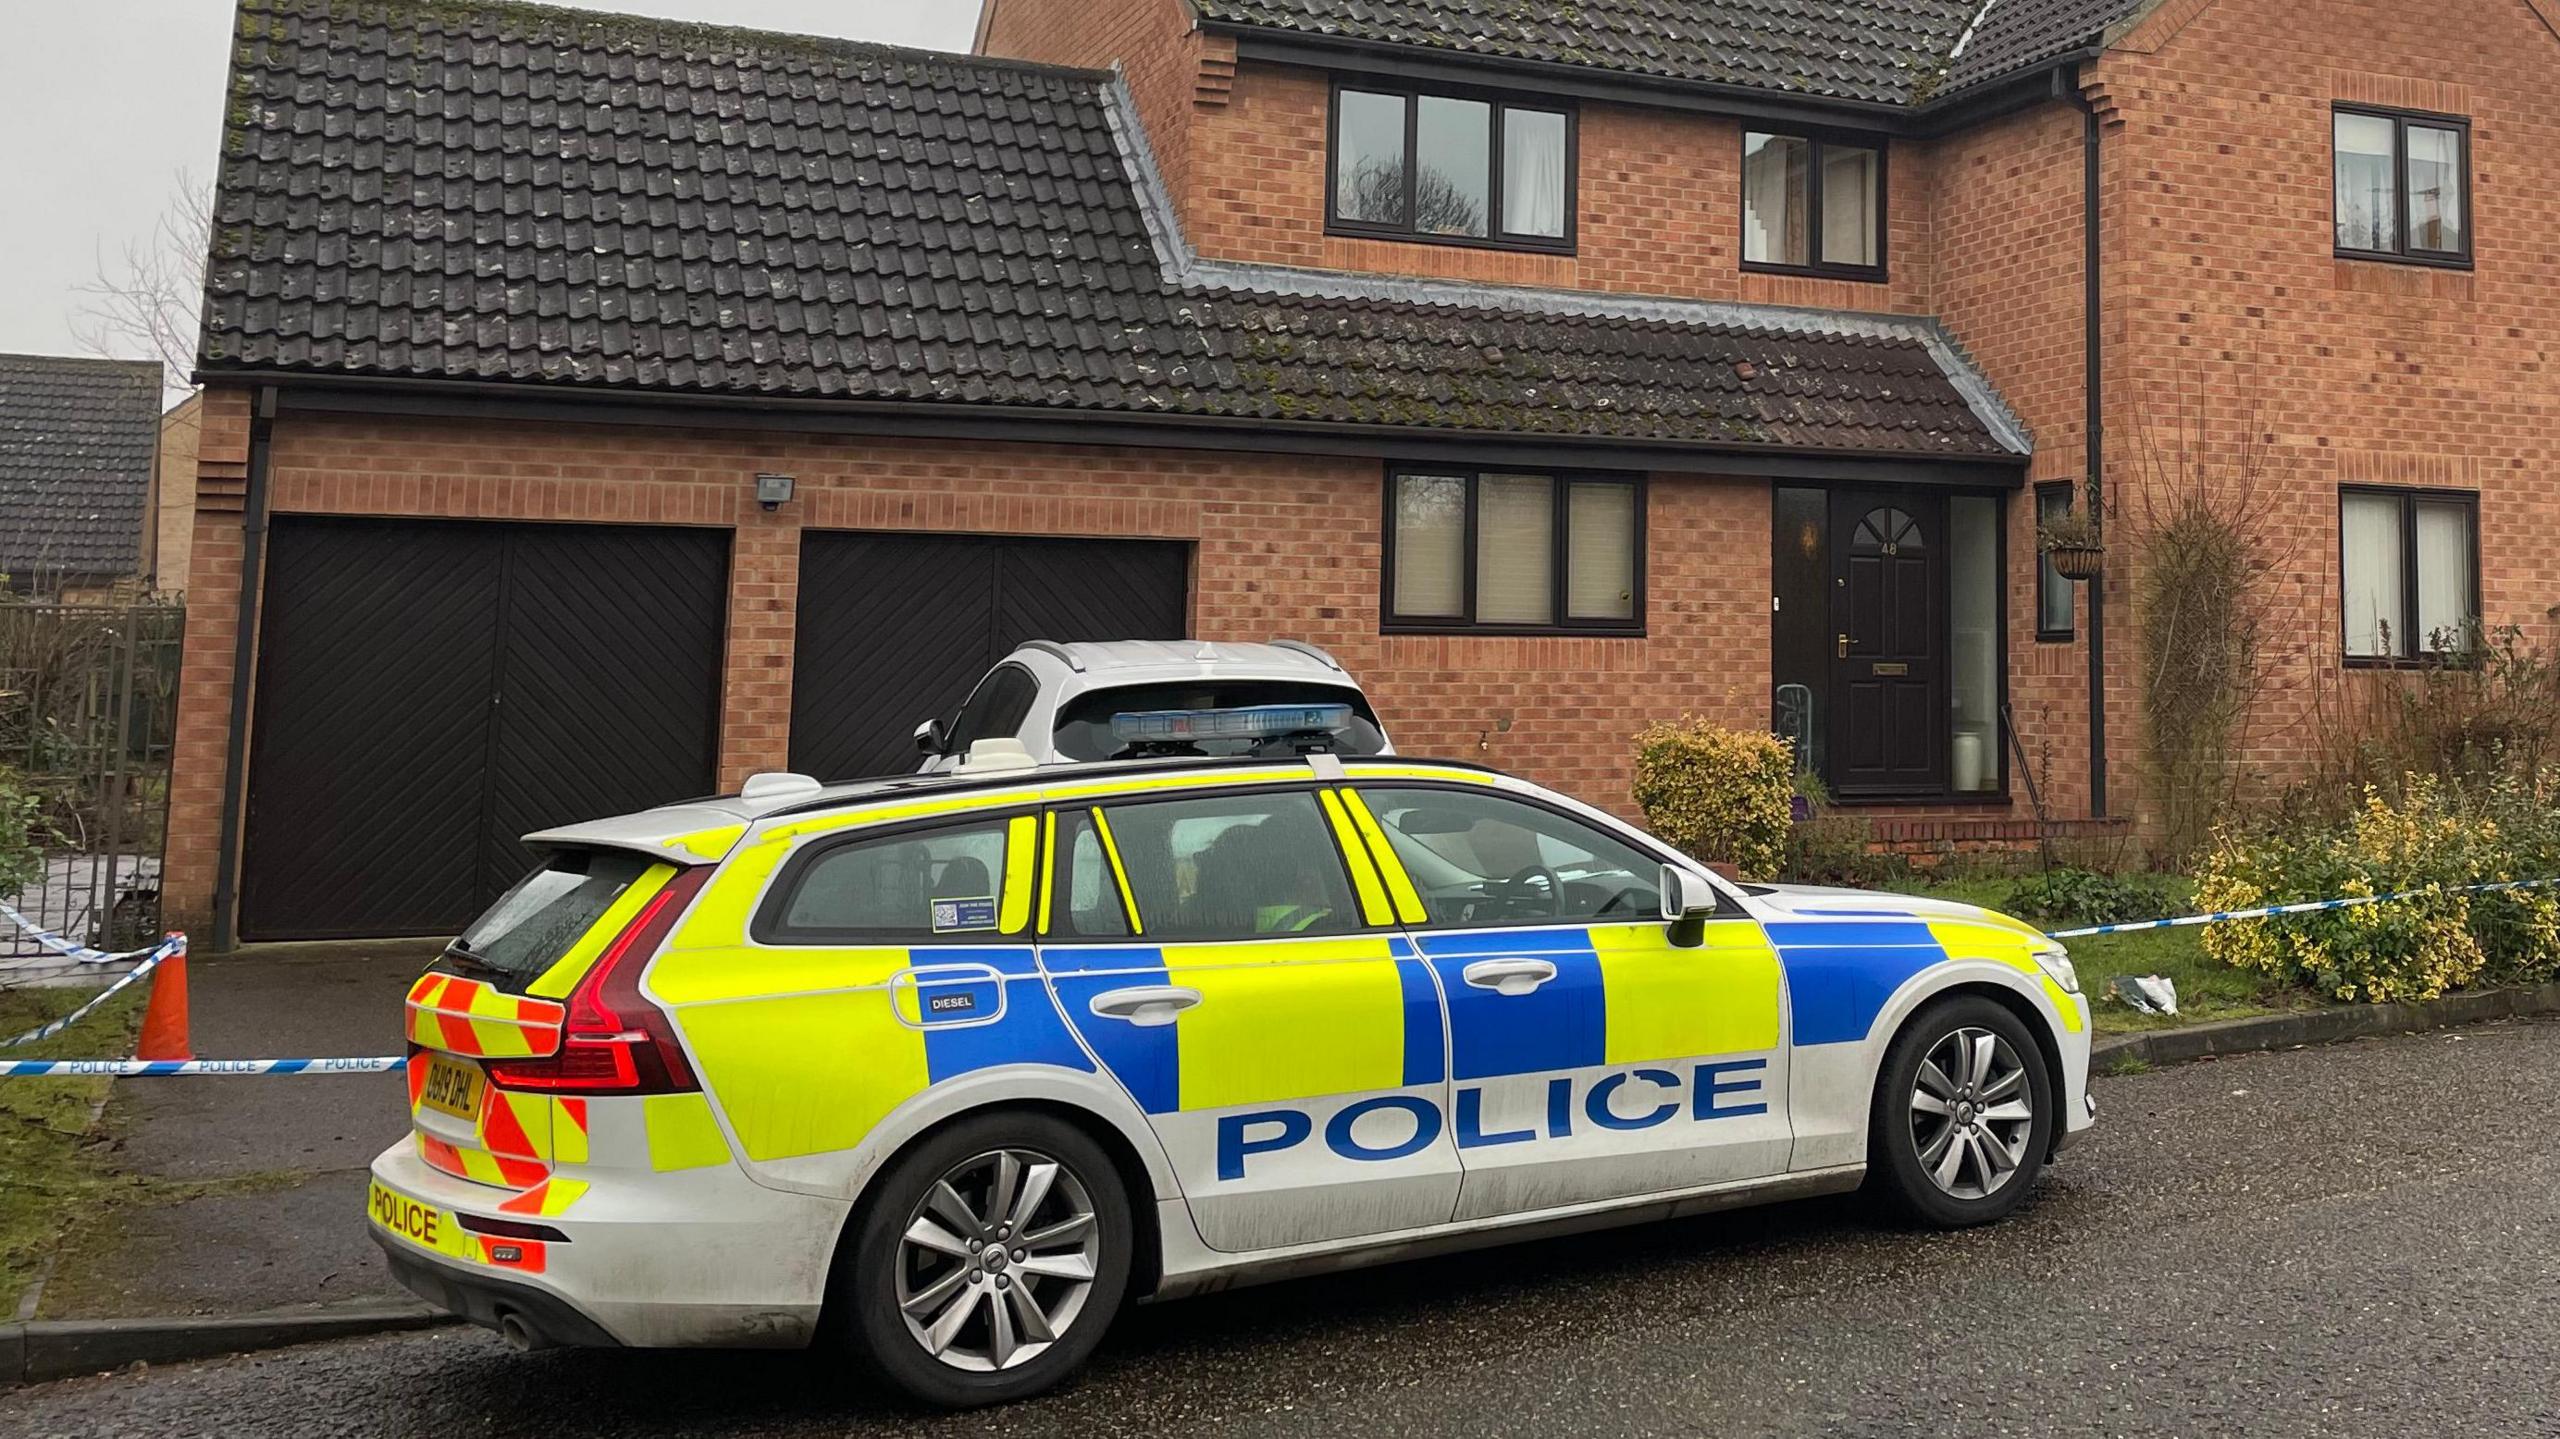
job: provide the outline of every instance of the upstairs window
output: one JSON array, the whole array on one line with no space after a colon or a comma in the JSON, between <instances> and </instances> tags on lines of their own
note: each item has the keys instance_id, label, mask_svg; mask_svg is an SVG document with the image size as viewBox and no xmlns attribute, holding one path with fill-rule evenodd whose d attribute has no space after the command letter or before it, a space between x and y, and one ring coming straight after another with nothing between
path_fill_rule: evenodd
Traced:
<instances>
[{"instance_id":1,"label":"upstairs window","mask_svg":"<svg viewBox=\"0 0 2560 1439\"><path fill-rule=\"evenodd\" d=\"M2470 264L2468 122L2459 118L2342 108L2333 115L2335 247L2342 256L2451 265Z\"/></svg>"},{"instance_id":2,"label":"upstairs window","mask_svg":"<svg viewBox=\"0 0 2560 1439\"><path fill-rule=\"evenodd\" d=\"M1750 269L1878 281L1885 277L1884 231L1885 151L1878 146L1800 135L1746 132L1743 147L1743 264Z\"/></svg>"},{"instance_id":3,"label":"upstairs window","mask_svg":"<svg viewBox=\"0 0 2560 1439\"><path fill-rule=\"evenodd\" d=\"M1569 251L1574 237L1574 135L1571 112L1490 98L1365 86L1344 85L1335 90L1328 226L1337 233L1484 246Z\"/></svg>"},{"instance_id":4,"label":"upstairs window","mask_svg":"<svg viewBox=\"0 0 2560 1439\"><path fill-rule=\"evenodd\" d=\"M2341 492L2342 591L2345 653L2350 663L2391 663L2470 648L2479 623L2477 495L2471 493L2385 489L2348 489Z\"/></svg>"}]
</instances>

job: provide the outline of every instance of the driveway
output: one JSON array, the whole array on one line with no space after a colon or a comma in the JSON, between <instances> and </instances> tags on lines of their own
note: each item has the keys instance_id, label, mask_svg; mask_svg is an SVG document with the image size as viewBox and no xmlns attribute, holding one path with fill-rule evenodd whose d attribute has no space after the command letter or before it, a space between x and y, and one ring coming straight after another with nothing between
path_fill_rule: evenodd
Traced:
<instances>
[{"instance_id":1,"label":"driveway","mask_svg":"<svg viewBox=\"0 0 2560 1439\"><path fill-rule=\"evenodd\" d=\"M2224 1061L2098 1082L2102 1126L2012 1223L1954 1236L1880 1231L1854 1203L1833 1201L1592 1236L1217 1296L1130 1313L1080 1384L1042 1401L963 1417L923 1415L883 1405L836 1363L797 1355L558 1353L521 1357L471 1330L389 1337L49 1386L0 1398L0 1431L12 1434L656 1434L1330 1435L2176 1434L2551 1434L2560 1422L2560 1023L2523 1022Z\"/></svg>"}]
</instances>

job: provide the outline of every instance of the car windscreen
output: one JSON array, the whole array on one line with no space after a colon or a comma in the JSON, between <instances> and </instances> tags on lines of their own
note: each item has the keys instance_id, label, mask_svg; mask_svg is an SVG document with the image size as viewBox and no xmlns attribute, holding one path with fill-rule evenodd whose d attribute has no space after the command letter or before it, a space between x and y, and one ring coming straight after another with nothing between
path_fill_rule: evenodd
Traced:
<instances>
[{"instance_id":1,"label":"car windscreen","mask_svg":"<svg viewBox=\"0 0 2560 1439\"><path fill-rule=\"evenodd\" d=\"M651 861L640 855L611 850L566 850L556 853L507 892L447 950L446 967L496 982L502 989L514 990L532 981L558 961L650 867Z\"/></svg>"},{"instance_id":2,"label":"car windscreen","mask_svg":"<svg viewBox=\"0 0 2560 1439\"><path fill-rule=\"evenodd\" d=\"M1074 697L1060 711L1054 733L1055 748L1061 759L1095 761L1121 757L1126 746L1112 733L1112 716L1123 713L1179 710L1192 711L1274 705L1346 704L1352 711L1351 723L1333 739L1332 752L1347 755L1380 754L1387 742L1370 704L1356 688L1290 680L1209 679L1097 689ZM1181 752L1210 756L1283 756L1297 752L1295 741L1285 737L1258 739L1241 737L1197 739Z\"/></svg>"}]
</instances>

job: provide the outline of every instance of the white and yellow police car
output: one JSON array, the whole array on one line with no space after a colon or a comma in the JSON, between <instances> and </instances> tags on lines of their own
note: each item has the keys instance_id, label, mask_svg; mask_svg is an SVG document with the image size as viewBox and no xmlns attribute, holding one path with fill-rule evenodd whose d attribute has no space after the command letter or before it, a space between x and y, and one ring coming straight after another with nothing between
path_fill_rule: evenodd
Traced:
<instances>
[{"instance_id":1,"label":"white and yellow police car","mask_svg":"<svg viewBox=\"0 0 2560 1439\"><path fill-rule=\"evenodd\" d=\"M2010 1211L2063 1140L2088 1124L2089 1007L2059 944L1988 911L1886 895L1729 885L1607 814L1521 780L1462 764L1326 754L1033 767L1017 751L946 774L830 786L762 775L741 793L537 835L550 859L481 918L409 995L413 1132L373 1163L373 1231L410 1289L523 1345L841 1346L913 1396L957 1406L1030 1395L1076 1368L1122 1304L1456 1248L1872 1185L1927 1224L1972 1225ZM1147 734L1235 718L1135 717Z\"/></svg>"}]
</instances>

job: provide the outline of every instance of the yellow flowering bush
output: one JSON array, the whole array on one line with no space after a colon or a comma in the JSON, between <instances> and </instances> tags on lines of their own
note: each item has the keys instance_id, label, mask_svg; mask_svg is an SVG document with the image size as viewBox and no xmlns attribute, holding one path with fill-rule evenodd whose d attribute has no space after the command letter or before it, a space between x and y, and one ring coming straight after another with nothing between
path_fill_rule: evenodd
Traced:
<instances>
[{"instance_id":1,"label":"yellow flowering bush","mask_svg":"<svg viewBox=\"0 0 2560 1439\"><path fill-rule=\"evenodd\" d=\"M2340 824L2278 826L2254 833L2216 832L2198 878L2198 908L2223 912L2315 899L2407 894L2401 898L2321 912L2207 926L2200 937L2207 954L2228 965L2275 974L2340 1000L2372 1002L2435 998L2451 990L2482 984L2550 979L2560 974L2560 887L2484 893L2463 893L2466 886L2560 875L2560 773L2548 772L2463 790L2422 775L2405 776L2395 795L2369 785L2358 810Z\"/></svg>"},{"instance_id":2,"label":"yellow flowering bush","mask_svg":"<svg viewBox=\"0 0 2560 1439\"><path fill-rule=\"evenodd\" d=\"M1684 717L1682 721L1657 723L1638 733L1633 795L1654 835L1700 860L1732 863L1744 879L1761 880L1774 877L1782 866L1792 815L1794 760L1789 744L1768 733L1732 731L1702 720Z\"/></svg>"}]
</instances>

